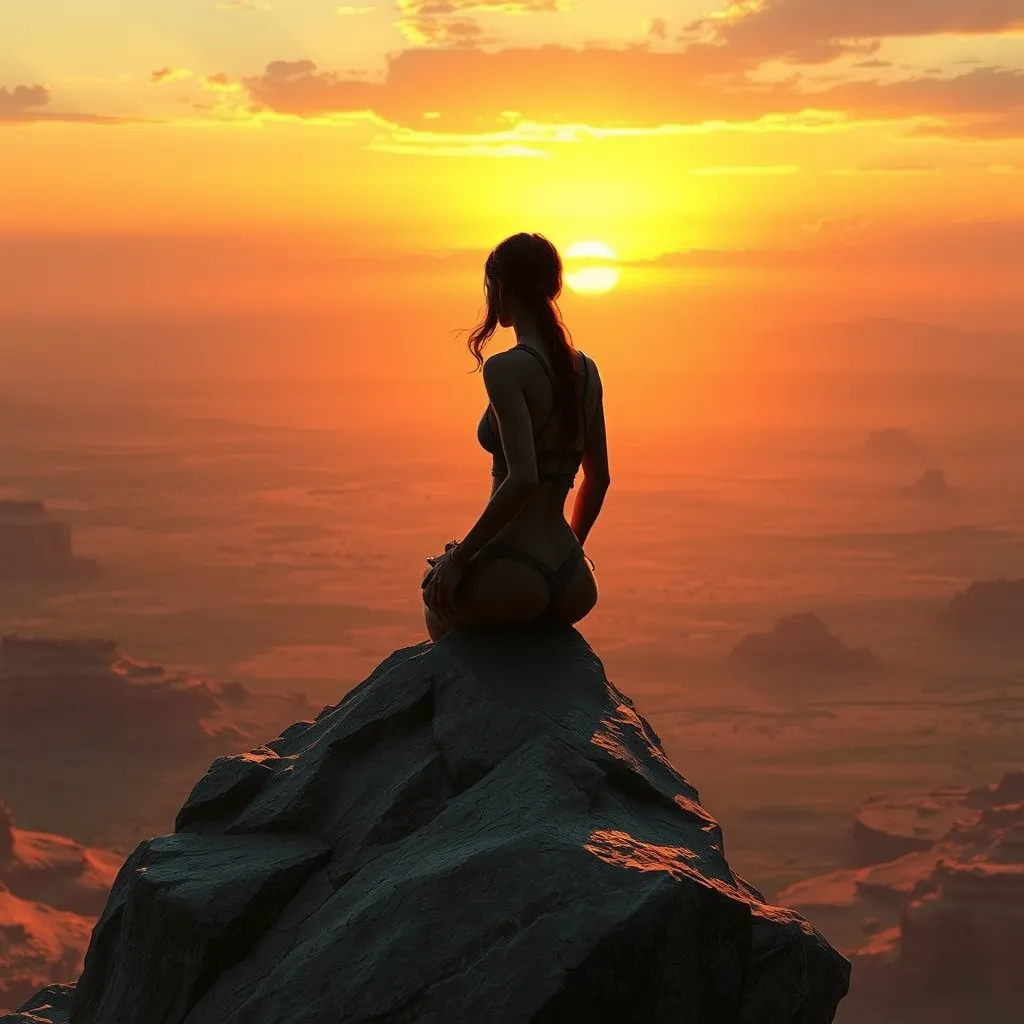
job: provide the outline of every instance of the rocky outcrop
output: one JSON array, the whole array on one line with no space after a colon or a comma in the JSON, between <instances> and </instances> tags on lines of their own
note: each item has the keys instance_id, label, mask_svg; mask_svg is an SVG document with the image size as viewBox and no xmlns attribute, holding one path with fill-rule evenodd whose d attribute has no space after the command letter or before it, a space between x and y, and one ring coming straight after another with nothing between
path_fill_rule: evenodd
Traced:
<instances>
[{"instance_id":1,"label":"rocky outcrop","mask_svg":"<svg viewBox=\"0 0 1024 1024\"><path fill-rule=\"evenodd\" d=\"M1021 952L1024 948L1024 770L1007 774L998 784L974 789L946 789L917 795L918 815L913 815L914 798L908 793L889 799L885 814L881 797L872 801L876 809L867 815L880 831L883 821L895 840L914 838L916 848L885 862L836 872L789 887L778 898L810 915L854 963L857 983L843 1014L843 1021L985 1020L986 1024L1017 1024L1024 995ZM914 819L927 823L921 831L909 827Z\"/></svg>"},{"instance_id":2,"label":"rocky outcrop","mask_svg":"<svg viewBox=\"0 0 1024 1024\"><path fill-rule=\"evenodd\" d=\"M0 1012L20 1005L42 986L55 980L70 981L78 977L83 969L84 957L96 919L19 898L0 883Z\"/></svg>"},{"instance_id":3,"label":"rocky outcrop","mask_svg":"<svg viewBox=\"0 0 1024 1024\"><path fill-rule=\"evenodd\" d=\"M924 793L913 791L871 796L858 810L855 816L852 833L856 863L860 865L880 864L916 851L929 850L956 825L971 824L976 821L980 812L970 802L971 790L964 787L949 787Z\"/></svg>"},{"instance_id":4,"label":"rocky outcrop","mask_svg":"<svg viewBox=\"0 0 1024 1024\"><path fill-rule=\"evenodd\" d=\"M9 1024L68 1024L73 987L68 985L51 985L39 991L21 1006L19 1011L3 1019Z\"/></svg>"},{"instance_id":5,"label":"rocky outcrop","mask_svg":"<svg viewBox=\"0 0 1024 1024\"><path fill-rule=\"evenodd\" d=\"M80 974L92 929L108 898L113 882L124 858L106 851L85 848L69 838L18 829L9 808L0 800L0 1008L17 1005L45 983L73 981Z\"/></svg>"},{"instance_id":6,"label":"rocky outcrop","mask_svg":"<svg viewBox=\"0 0 1024 1024\"><path fill-rule=\"evenodd\" d=\"M9 858L0 860L0 883L19 898L46 905L58 910L94 917L101 913L124 857L116 853L84 846L67 837L16 828L12 828L12 854Z\"/></svg>"},{"instance_id":7,"label":"rocky outcrop","mask_svg":"<svg viewBox=\"0 0 1024 1024\"><path fill-rule=\"evenodd\" d=\"M905 496L931 502L943 502L950 501L956 497L958 493L947 481L944 472L940 469L933 468L925 470L912 486L907 487L902 492Z\"/></svg>"},{"instance_id":8,"label":"rocky outcrop","mask_svg":"<svg viewBox=\"0 0 1024 1024\"><path fill-rule=\"evenodd\" d=\"M875 669L878 663L875 655L866 647L850 648L835 636L814 613L803 613L781 618L771 632L746 635L730 653L734 662L755 668L793 672L861 672Z\"/></svg>"},{"instance_id":9,"label":"rocky outcrop","mask_svg":"<svg viewBox=\"0 0 1024 1024\"><path fill-rule=\"evenodd\" d=\"M605 675L600 661L578 633L564 627L499 634L459 630L439 642L397 651L340 702L247 754L215 760L177 815L176 832L141 843L121 870L95 932L70 1003L70 1024L312 1024L330 1020L400 1024L443 1022L679 1021L695 1024L827 1024L847 990L849 965L796 912L766 905L757 890L732 872L724 856L721 830L668 760L654 731Z\"/></svg>"},{"instance_id":10,"label":"rocky outcrop","mask_svg":"<svg viewBox=\"0 0 1024 1024\"><path fill-rule=\"evenodd\" d=\"M99 566L94 560L74 555L72 548L71 528L68 524L50 517L42 502L2 500L0 504L0 578L7 580L44 580L58 578L89 578L100 574Z\"/></svg>"},{"instance_id":11,"label":"rocky outcrop","mask_svg":"<svg viewBox=\"0 0 1024 1024\"><path fill-rule=\"evenodd\" d=\"M37 829L68 832L90 845L129 850L143 837L166 831L192 782L216 756L243 751L275 732L281 722L314 715L317 710L303 694L256 693L232 683L221 684L128 657L113 639L4 636L0 650L0 791L13 805L33 814Z\"/></svg>"},{"instance_id":12,"label":"rocky outcrop","mask_svg":"<svg viewBox=\"0 0 1024 1024\"><path fill-rule=\"evenodd\" d=\"M1011 580L1001 579L974 582L965 590L955 594L945 612L945 622L952 629L966 635L1024 641L1024 579Z\"/></svg>"},{"instance_id":13,"label":"rocky outcrop","mask_svg":"<svg viewBox=\"0 0 1024 1024\"><path fill-rule=\"evenodd\" d=\"M11 811L4 801L0 798L0 869L14 855L14 819Z\"/></svg>"}]
</instances>

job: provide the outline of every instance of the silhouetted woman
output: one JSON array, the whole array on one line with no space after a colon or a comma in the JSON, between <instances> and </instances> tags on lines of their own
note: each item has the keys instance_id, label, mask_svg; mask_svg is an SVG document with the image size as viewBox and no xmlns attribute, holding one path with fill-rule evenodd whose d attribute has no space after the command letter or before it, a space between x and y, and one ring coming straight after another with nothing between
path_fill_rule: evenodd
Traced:
<instances>
[{"instance_id":1,"label":"silhouetted woman","mask_svg":"<svg viewBox=\"0 0 1024 1024\"><path fill-rule=\"evenodd\" d=\"M428 560L432 566L423 581L426 626L434 641L456 626L510 627L538 620L575 623L592 611L599 597L596 580L582 549L601 509L610 482L601 382L595 362L572 347L555 304L562 287L562 264L556 248L541 235L524 233L507 238L492 251L485 264L486 317L470 335L468 347L482 369L489 405L478 427L478 442L493 458L491 497L480 518L461 542L449 544L444 554ZM515 330L516 346L483 360L480 353L499 325ZM571 526L565 517L565 500L582 466L584 477L575 502Z\"/></svg>"}]
</instances>

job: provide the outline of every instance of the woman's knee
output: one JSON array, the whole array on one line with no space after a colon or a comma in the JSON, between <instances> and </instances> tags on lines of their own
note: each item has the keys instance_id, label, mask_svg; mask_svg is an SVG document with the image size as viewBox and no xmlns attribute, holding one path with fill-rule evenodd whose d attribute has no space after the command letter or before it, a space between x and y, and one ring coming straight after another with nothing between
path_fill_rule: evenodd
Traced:
<instances>
[{"instance_id":1,"label":"woman's knee","mask_svg":"<svg viewBox=\"0 0 1024 1024\"><path fill-rule=\"evenodd\" d=\"M437 642L448 632L453 628L450 624L444 623L434 611L430 607L425 607L424 612L425 624L430 638L433 642Z\"/></svg>"}]
</instances>

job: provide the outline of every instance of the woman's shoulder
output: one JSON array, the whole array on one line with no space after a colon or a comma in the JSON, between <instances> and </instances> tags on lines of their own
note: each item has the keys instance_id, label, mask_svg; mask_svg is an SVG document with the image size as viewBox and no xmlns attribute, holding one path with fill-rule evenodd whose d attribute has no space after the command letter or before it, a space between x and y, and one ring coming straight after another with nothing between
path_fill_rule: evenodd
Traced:
<instances>
[{"instance_id":1,"label":"woman's shoulder","mask_svg":"<svg viewBox=\"0 0 1024 1024\"><path fill-rule=\"evenodd\" d=\"M576 351L580 359L580 371L586 374L588 379L592 385L600 386L601 380L597 363L594 358L578 348Z\"/></svg>"}]
</instances>

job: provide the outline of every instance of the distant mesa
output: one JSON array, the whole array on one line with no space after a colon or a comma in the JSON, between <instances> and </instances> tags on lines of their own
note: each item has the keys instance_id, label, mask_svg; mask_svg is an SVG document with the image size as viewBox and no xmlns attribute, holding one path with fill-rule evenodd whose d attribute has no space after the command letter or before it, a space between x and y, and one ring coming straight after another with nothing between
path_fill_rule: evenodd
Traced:
<instances>
[{"instance_id":1,"label":"distant mesa","mask_svg":"<svg viewBox=\"0 0 1024 1024\"><path fill-rule=\"evenodd\" d=\"M23 1003L43 984L73 982L82 971L89 939L123 861L123 856L83 846L65 837L18 829L6 804L0 799L0 1007L12 1008Z\"/></svg>"},{"instance_id":2,"label":"distant mesa","mask_svg":"<svg viewBox=\"0 0 1024 1024\"><path fill-rule=\"evenodd\" d=\"M746 634L729 655L735 662L756 668L803 672L856 672L874 670L878 665L878 659L867 647L851 648L832 633L815 613L801 613L781 618L771 632L758 634Z\"/></svg>"},{"instance_id":3,"label":"distant mesa","mask_svg":"<svg viewBox=\"0 0 1024 1024\"><path fill-rule=\"evenodd\" d=\"M965 590L955 594L946 610L944 620L951 629L965 634L1003 639L1024 641L1024 579L1011 580L1000 578L993 580L974 582Z\"/></svg>"},{"instance_id":4,"label":"distant mesa","mask_svg":"<svg viewBox=\"0 0 1024 1024\"><path fill-rule=\"evenodd\" d=\"M973 789L952 788L871 798L858 812L854 833L858 857L871 856L872 864L843 870L795 884L779 894L778 901L810 917L853 962L857 983L844 1009L850 1021L901 1020L984 1020L986 1024L1018 1024L1024 992L1024 971L1020 971L1024 936L1024 770L1007 773L998 783Z\"/></svg>"},{"instance_id":5,"label":"distant mesa","mask_svg":"<svg viewBox=\"0 0 1024 1024\"><path fill-rule=\"evenodd\" d=\"M33 827L65 832L88 844L123 849L167 826L194 778L213 758L247 750L280 728L281 722L314 715L318 708L303 694L254 692L235 682L220 685L189 673L127 657L114 639L7 635L0 639L0 791L33 818Z\"/></svg>"},{"instance_id":6,"label":"distant mesa","mask_svg":"<svg viewBox=\"0 0 1024 1024\"><path fill-rule=\"evenodd\" d=\"M895 859L910 853L930 849L956 825L972 824L977 820L978 812L970 798L970 791L964 787L950 787L924 793L913 791L871 796L857 811L852 828L853 855L856 865L867 866Z\"/></svg>"},{"instance_id":7,"label":"distant mesa","mask_svg":"<svg viewBox=\"0 0 1024 1024\"><path fill-rule=\"evenodd\" d=\"M874 457L890 459L905 459L918 458L922 455L921 445L903 429L895 428L884 428L870 431L867 436L864 446L865 454Z\"/></svg>"},{"instance_id":8,"label":"distant mesa","mask_svg":"<svg viewBox=\"0 0 1024 1024\"><path fill-rule=\"evenodd\" d=\"M914 484L903 489L902 493L906 496L934 502L948 501L956 497L958 492L948 484L944 472L940 469L931 468L925 471Z\"/></svg>"},{"instance_id":9,"label":"distant mesa","mask_svg":"<svg viewBox=\"0 0 1024 1024\"><path fill-rule=\"evenodd\" d=\"M68 524L50 517L43 503L38 501L0 500L0 579L29 581L60 579L90 579L100 574L100 566L93 560L75 555L72 550L71 528Z\"/></svg>"},{"instance_id":10,"label":"distant mesa","mask_svg":"<svg viewBox=\"0 0 1024 1024\"><path fill-rule=\"evenodd\" d=\"M16 827L13 813L4 801L0 799L0 882L17 897L45 904L59 910L94 917L102 911L115 877L124 859L120 854L88 847L65 837Z\"/></svg>"},{"instance_id":11,"label":"distant mesa","mask_svg":"<svg viewBox=\"0 0 1024 1024\"><path fill-rule=\"evenodd\" d=\"M46 638L6 635L0 641L0 735L18 723L44 716L50 726L61 719L105 733L134 731L145 725L159 726L152 735L138 734L147 744L166 742L184 733L200 733L205 719L215 716L220 706L210 685L181 673L168 673L160 666L143 666L122 657L115 639Z\"/></svg>"},{"instance_id":12,"label":"distant mesa","mask_svg":"<svg viewBox=\"0 0 1024 1024\"><path fill-rule=\"evenodd\" d=\"M44 719L50 728L62 720L107 736L115 732L146 747L213 739L224 733L254 737L269 724L259 708L293 715L296 710L316 710L303 693L255 694L237 681L220 684L208 682L183 671L171 671L161 665L142 662L124 655L115 639L8 636L0 637L0 736L27 721ZM257 711L255 722L246 717Z\"/></svg>"}]
</instances>

